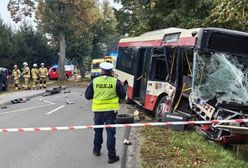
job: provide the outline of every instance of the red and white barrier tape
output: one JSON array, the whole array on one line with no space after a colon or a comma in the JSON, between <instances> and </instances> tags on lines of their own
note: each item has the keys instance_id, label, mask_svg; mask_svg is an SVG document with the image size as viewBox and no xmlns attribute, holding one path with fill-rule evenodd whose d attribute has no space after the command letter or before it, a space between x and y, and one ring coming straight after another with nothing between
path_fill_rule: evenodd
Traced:
<instances>
[{"instance_id":1,"label":"red and white barrier tape","mask_svg":"<svg viewBox=\"0 0 248 168\"><path fill-rule=\"evenodd\" d=\"M72 130L81 130L85 129L102 128L118 128L137 127L156 126L163 126L182 125L188 125L207 124L211 124L230 123L244 123L248 122L248 119L236 119L234 120L221 120L201 121L187 121L167 122L163 122L143 123L126 124L122 124L102 125L97 125L73 126L53 127L46 127L26 128L0 128L0 133L13 132L30 132L49 131L53 131Z\"/></svg>"}]
</instances>

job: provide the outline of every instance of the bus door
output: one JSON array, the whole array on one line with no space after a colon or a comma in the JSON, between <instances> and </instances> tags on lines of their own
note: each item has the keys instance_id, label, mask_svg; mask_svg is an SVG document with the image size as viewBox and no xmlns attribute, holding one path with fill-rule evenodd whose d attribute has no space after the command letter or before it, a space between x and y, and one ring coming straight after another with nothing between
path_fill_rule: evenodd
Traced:
<instances>
[{"instance_id":1,"label":"bus door","mask_svg":"<svg viewBox=\"0 0 248 168\"><path fill-rule=\"evenodd\" d=\"M140 81L140 103L144 104L145 103L145 99L146 93L147 85L149 74L149 69L151 57L151 48L147 48L146 51L146 52L144 56L144 63L142 69L142 75Z\"/></svg>"},{"instance_id":2,"label":"bus door","mask_svg":"<svg viewBox=\"0 0 248 168\"><path fill-rule=\"evenodd\" d=\"M137 71L135 77L134 88L134 99L140 101L140 103L143 103L144 94L146 87L147 80L148 74L149 62L150 60L151 48L140 48L138 52L138 56Z\"/></svg>"}]
</instances>

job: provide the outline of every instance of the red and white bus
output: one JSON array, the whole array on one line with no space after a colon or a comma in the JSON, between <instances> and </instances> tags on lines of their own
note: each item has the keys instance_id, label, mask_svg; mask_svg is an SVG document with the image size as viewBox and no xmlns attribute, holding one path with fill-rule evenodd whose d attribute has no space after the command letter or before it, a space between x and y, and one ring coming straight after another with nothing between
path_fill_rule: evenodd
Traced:
<instances>
[{"instance_id":1,"label":"red and white bus","mask_svg":"<svg viewBox=\"0 0 248 168\"><path fill-rule=\"evenodd\" d=\"M123 83L127 90L127 101L134 101L142 106L147 110L151 111L155 111L156 117L159 121L162 119L164 112L170 112L178 106L179 100L181 100L182 94L182 88L186 91L191 89L192 68L193 54L193 50L196 40L194 36L199 29L200 28L192 29L170 28L148 32L137 37L129 38L125 38L120 40L115 74ZM184 94L187 99L189 95Z\"/></svg>"},{"instance_id":2,"label":"red and white bus","mask_svg":"<svg viewBox=\"0 0 248 168\"><path fill-rule=\"evenodd\" d=\"M184 29L176 28L171 28L148 32L137 37L120 39L115 74L123 83L127 92L127 101L133 101L141 105L144 109L155 112L155 116L158 121L165 119L165 114L178 112L187 116L191 116L198 120L214 120L222 119L224 120L248 118L248 51L247 47L248 41L248 33L212 27L208 28ZM209 139L223 143L248 143L248 135L247 133L248 123L239 123L238 127L231 124L220 124L214 125L202 126L201 129L207 133Z\"/></svg>"}]
</instances>

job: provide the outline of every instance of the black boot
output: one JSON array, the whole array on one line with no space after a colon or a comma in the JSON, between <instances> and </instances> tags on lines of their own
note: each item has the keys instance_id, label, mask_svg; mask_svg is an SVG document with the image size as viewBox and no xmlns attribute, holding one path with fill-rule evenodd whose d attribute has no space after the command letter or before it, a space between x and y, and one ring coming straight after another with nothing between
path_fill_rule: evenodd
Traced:
<instances>
[{"instance_id":1,"label":"black boot","mask_svg":"<svg viewBox=\"0 0 248 168\"><path fill-rule=\"evenodd\" d=\"M109 157L108 163L110 163L111 164L116 162L120 160L118 159L120 159L118 155L116 155L115 158L111 158L111 160Z\"/></svg>"}]
</instances>

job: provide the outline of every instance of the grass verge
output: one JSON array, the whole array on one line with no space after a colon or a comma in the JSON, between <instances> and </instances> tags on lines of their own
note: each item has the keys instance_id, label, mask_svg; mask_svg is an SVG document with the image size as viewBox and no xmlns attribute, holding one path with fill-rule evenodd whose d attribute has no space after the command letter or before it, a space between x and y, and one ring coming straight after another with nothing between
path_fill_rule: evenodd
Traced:
<instances>
[{"instance_id":1,"label":"grass verge","mask_svg":"<svg viewBox=\"0 0 248 168\"><path fill-rule=\"evenodd\" d=\"M248 167L248 163L243 160L237 158L234 153L229 150L225 149L221 146L212 142L208 141L202 136L193 131L186 131L182 132L174 131L170 129L161 128L157 127L152 127L148 128L143 128L138 132L140 132L141 146L140 152L141 156L141 164L143 168L183 168L187 167L194 168L211 168L215 167L222 168L244 168Z\"/></svg>"}]
</instances>

